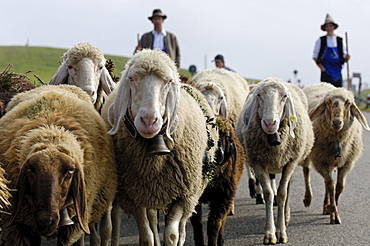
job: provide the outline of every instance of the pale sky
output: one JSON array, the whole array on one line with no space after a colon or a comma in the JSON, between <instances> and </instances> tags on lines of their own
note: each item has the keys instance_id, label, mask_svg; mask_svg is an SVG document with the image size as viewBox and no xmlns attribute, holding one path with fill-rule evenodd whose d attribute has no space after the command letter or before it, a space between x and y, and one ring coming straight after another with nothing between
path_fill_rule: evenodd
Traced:
<instances>
[{"instance_id":1,"label":"pale sky","mask_svg":"<svg viewBox=\"0 0 370 246\"><path fill-rule=\"evenodd\" d=\"M23 46L28 42L29 46L43 46L67 49L80 42L89 42L102 50L105 54L131 57L137 42L136 36L152 30L153 26L147 17L151 16L153 9L160 8L167 16L164 25L165 29L175 34L179 40L181 52L181 68L188 69L190 65L195 65L198 71L215 67L212 61L217 54L224 55L226 64L244 77L259 79L270 77L276 77L296 83L293 71L298 70L297 77L304 86L319 82L320 71L311 58L316 39L325 34L320 28L324 21L326 13L330 13L339 26L335 33L344 38L348 32L348 46L351 57L349 64L350 75L355 72L361 74L363 84L369 84L370 80L369 62L370 58L370 18L370 0L197 0L178 1L174 0L74 0L15 0L2 2L0 10L0 46ZM347 79L347 66L342 71L343 78ZM358 79L353 79L354 84L358 84Z\"/></svg>"}]
</instances>

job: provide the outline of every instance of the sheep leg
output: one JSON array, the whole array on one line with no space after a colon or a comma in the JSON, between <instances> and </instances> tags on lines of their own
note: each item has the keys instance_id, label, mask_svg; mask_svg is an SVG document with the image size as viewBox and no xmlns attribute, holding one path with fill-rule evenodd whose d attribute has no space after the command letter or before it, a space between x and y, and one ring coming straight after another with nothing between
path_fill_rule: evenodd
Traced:
<instances>
[{"instance_id":1,"label":"sheep leg","mask_svg":"<svg viewBox=\"0 0 370 246\"><path fill-rule=\"evenodd\" d=\"M287 243L288 239L286 231L286 220L291 216L284 213L288 212L287 210L286 210L288 200L289 192L288 188L291 181L294 170L296 166L296 163L289 163L283 167L282 175L278 189L277 194L278 211L277 222L277 227L276 232L279 244L280 243ZM290 209L288 209L289 213L290 213Z\"/></svg>"},{"instance_id":2,"label":"sheep leg","mask_svg":"<svg viewBox=\"0 0 370 246\"><path fill-rule=\"evenodd\" d=\"M303 172L305 184L305 193L303 202L305 207L309 207L311 203L312 199L312 194L311 183L310 176L311 168L310 166L308 167L303 167Z\"/></svg>"},{"instance_id":3,"label":"sheep leg","mask_svg":"<svg viewBox=\"0 0 370 246\"><path fill-rule=\"evenodd\" d=\"M111 212L112 222L112 235L111 246L118 246L119 244L120 232L121 218L122 216L120 207L116 201L113 202L113 207Z\"/></svg>"},{"instance_id":4,"label":"sheep leg","mask_svg":"<svg viewBox=\"0 0 370 246\"><path fill-rule=\"evenodd\" d=\"M324 179L325 179L326 191L325 197L323 210L323 214L327 214L329 211L330 217L330 224L335 224L335 218L337 213L338 213L335 199L334 180L332 176L332 171L322 170L321 173L323 173Z\"/></svg>"},{"instance_id":5,"label":"sheep leg","mask_svg":"<svg viewBox=\"0 0 370 246\"><path fill-rule=\"evenodd\" d=\"M266 217L265 224L265 235L263 241L264 244L275 244L277 243L277 239L275 234L276 230L274 222L273 209L273 189L272 189L268 171L262 167L258 165L257 164L254 168L256 176L260 183L262 187L265 200Z\"/></svg>"},{"instance_id":6,"label":"sheep leg","mask_svg":"<svg viewBox=\"0 0 370 246\"><path fill-rule=\"evenodd\" d=\"M291 216L290 215L290 189L293 182L293 177L292 175L291 179L288 184L287 191L287 196L285 208L285 226L287 227L289 225Z\"/></svg>"},{"instance_id":7,"label":"sheep leg","mask_svg":"<svg viewBox=\"0 0 370 246\"><path fill-rule=\"evenodd\" d=\"M106 213L103 214L99 224L99 230L101 242L100 246L108 246L108 243L110 238L112 234L112 222L111 218L112 204L108 209ZM91 242L90 245L92 245Z\"/></svg>"},{"instance_id":8,"label":"sheep leg","mask_svg":"<svg viewBox=\"0 0 370 246\"><path fill-rule=\"evenodd\" d=\"M343 192L346 180L346 174L351 170L345 167L349 166L353 166L351 165L345 165L344 168L338 168L338 170L337 183L335 191L335 198L336 206L338 206L339 198L340 194ZM341 220L338 211L335 215L335 224L341 224Z\"/></svg>"},{"instance_id":9,"label":"sheep leg","mask_svg":"<svg viewBox=\"0 0 370 246\"><path fill-rule=\"evenodd\" d=\"M211 210L208 219L207 227L208 243L209 246L222 246L224 243L224 229L226 222L228 210L227 209L223 209L221 208L226 208L221 204L219 204L219 205L221 209L215 209Z\"/></svg>"},{"instance_id":10,"label":"sheep leg","mask_svg":"<svg viewBox=\"0 0 370 246\"><path fill-rule=\"evenodd\" d=\"M166 218L166 225L164 233L164 237L165 245L168 246L179 246L184 245L180 243L180 235L179 231L180 227L180 220L183 218L184 212L183 208L178 204L176 202L172 207L169 213ZM185 238L186 233L184 230L185 235L181 235L181 237L185 237L182 240L186 239Z\"/></svg>"},{"instance_id":11,"label":"sheep leg","mask_svg":"<svg viewBox=\"0 0 370 246\"><path fill-rule=\"evenodd\" d=\"M90 233L89 238L90 236L90 244L93 246L98 246L100 245L100 241L101 241L100 237L97 231L97 228L99 223L95 223L91 225L89 225Z\"/></svg>"},{"instance_id":12,"label":"sheep leg","mask_svg":"<svg viewBox=\"0 0 370 246\"><path fill-rule=\"evenodd\" d=\"M277 206L277 195L276 180L276 174L269 174L270 179L272 188L274 193L274 201L273 205L276 206Z\"/></svg>"},{"instance_id":13,"label":"sheep leg","mask_svg":"<svg viewBox=\"0 0 370 246\"><path fill-rule=\"evenodd\" d=\"M249 179L248 184L250 195L251 198L256 198L256 180L255 176L253 172L253 170L248 163L245 163L246 171L247 169L247 174Z\"/></svg>"},{"instance_id":14,"label":"sheep leg","mask_svg":"<svg viewBox=\"0 0 370 246\"><path fill-rule=\"evenodd\" d=\"M195 246L204 246L205 244L204 230L203 226L202 211L202 204L200 203L195 207L195 211L192 215L190 219L193 229L193 234L194 238Z\"/></svg>"},{"instance_id":15,"label":"sheep leg","mask_svg":"<svg viewBox=\"0 0 370 246\"><path fill-rule=\"evenodd\" d=\"M153 209L148 209L147 212L148 217L149 221L150 227L154 235L155 244L156 246L160 246L160 239L158 229L158 217L157 210Z\"/></svg>"},{"instance_id":16,"label":"sheep leg","mask_svg":"<svg viewBox=\"0 0 370 246\"><path fill-rule=\"evenodd\" d=\"M256 182L256 204L264 204L263 194L262 194L263 192L260 182L257 177Z\"/></svg>"},{"instance_id":17,"label":"sheep leg","mask_svg":"<svg viewBox=\"0 0 370 246\"><path fill-rule=\"evenodd\" d=\"M137 225L139 233L139 237L140 245L153 246L154 244L154 236L149 224L149 221L147 215L147 209L144 207L138 207L133 213L133 215Z\"/></svg>"}]
</instances>

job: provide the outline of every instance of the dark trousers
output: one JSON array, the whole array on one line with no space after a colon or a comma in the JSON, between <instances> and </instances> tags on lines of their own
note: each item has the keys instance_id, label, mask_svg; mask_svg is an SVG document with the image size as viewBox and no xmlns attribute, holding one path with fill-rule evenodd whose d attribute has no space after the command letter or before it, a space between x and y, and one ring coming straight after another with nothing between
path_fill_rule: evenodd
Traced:
<instances>
[{"instance_id":1,"label":"dark trousers","mask_svg":"<svg viewBox=\"0 0 370 246\"><path fill-rule=\"evenodd\" d=\"M340 77L337 81L333 81L331 76L329 75L325 72L321 72L321 78L320 76L321 82L326 82L330 83L336 87L342 87L343 85L342 76L340 76Z\"/></svg>"}]
</instances>

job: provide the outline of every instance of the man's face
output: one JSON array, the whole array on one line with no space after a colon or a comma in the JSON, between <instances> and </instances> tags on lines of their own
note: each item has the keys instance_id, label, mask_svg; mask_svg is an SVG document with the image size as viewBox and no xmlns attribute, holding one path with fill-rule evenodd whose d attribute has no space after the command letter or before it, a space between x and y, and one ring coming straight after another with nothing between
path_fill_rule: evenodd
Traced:
<instances>
[{"instance_id":1,"label":"man's face","mask_svg":"<svg viewBox=\"0 0 370 246\"><path fill-rule=\"evenodd\" d=\"M224 61L220 60L216 60L215 63L216 67L219 68L223 68L224 66Z\"/></svg>"},{"instance_id":2,"label":"man's face","mask_svg":"<svg viewBox=\"0 0 370 246\"><path fill-rule=\"evenodd\" d=\"M151 19L153 20L151 20L155 27L161 27L164 22L164 19L163 18L159 16L156 16Z\"/></svg>"},{"instance_id":3,"label":"man's face","mask_svg":"<svg viewBox=\"0 0 370 246\"><path fill-rule=\"evenodd\" d=\"M331 32L334 31L335 27L334 24L330 23L326 23L325 25L325 29L327 32Z\"/></svg>"}]
</instances>

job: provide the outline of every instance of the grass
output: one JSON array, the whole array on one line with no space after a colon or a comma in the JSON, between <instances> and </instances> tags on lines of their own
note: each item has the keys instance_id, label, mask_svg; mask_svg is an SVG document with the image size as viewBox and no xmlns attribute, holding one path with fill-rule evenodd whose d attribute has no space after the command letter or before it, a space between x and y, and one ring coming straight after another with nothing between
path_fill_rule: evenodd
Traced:
<instances>
[{"instance_id":1,"label":"grass","mask_svg":"<svg viewBox=\"0 0 370 246\"><path fill-rule=\"evenodd\" d=\"M0 72L3 71L10 63L12 66L12 72L19 74L23 74L30 70L33 71L27 74L33 83L34 81L38 86L40 83L34 75L37 75L42 81L47 82L50 80L62 62L62 55L68 50L66 49L43 47L19 46L0 46ZM105 55L105 59L112 59L115 65L114 75L120 77L125 65L129 58L129 57L114 56L110 55ZM184 69L180 69L179 73L184 76L191 77L190 72ZM248 79L248 81L258 81Z\"/></svg>"},{"instance_id":2,"label":"grass","mask_svg":"<svg viewBox=\"0 0 370 246\"><path fill-rule=\"evenodd\" d=\"M10 63L12 66L12 72L19 74L32 70L33 71L27 75L31 78L31 80L39 84L38 80L33 75L37 75L42 81L47 82L50 80L60 65L62 61L62 55L68 50L66 49L44 47L15 46L0 46L0 70L5 69ZM115 66L114 75L119 76L129 58L116 56L106 55L106 59L113 59Z\"/></svg>"}]
</instances>

